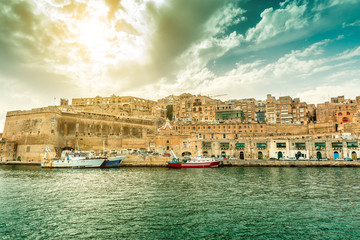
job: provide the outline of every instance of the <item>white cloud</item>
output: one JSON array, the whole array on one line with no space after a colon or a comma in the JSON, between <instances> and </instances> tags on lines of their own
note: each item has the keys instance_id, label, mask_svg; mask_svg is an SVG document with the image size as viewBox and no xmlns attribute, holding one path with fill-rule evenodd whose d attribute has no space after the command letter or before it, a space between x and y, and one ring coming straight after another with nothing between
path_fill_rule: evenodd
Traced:
<instances>
[{"instance_id":1,"label":"white cloud","mask_svg":"<svg viewBox=\"0 0 360 240\"><path fill-rule=\"evenodd\" d=\"M339 5L348 4L355 4L359 2L358 0L326 0L319 3L319 0L316 0L318 1L314 1L317 3L312 10L315 11L322 11L329 8Z\"/></svg>"},{"instance_id":2,"label":"white cloud","mask_svg":"<svg viewBox=\"0 0 360 240\"><path fill-rule=\"evenodd\" d=\"M342 95L345 95L346 98L349 98L354 99L355 97L360 95L358 89L359 84L360 86L360 80L359 78L355 78L355 79L337 84L331 85L326 85L318 86L312 89L302 91L296 95L296 97L300 97L302 100L307 102L308 103L312 103L316 104L318 103L322 103L326 101L329 101L331 97ZM345 75L348 75L348 72L344 72Z\"/></svg>"},{"instance_id":3,"label":"white cloud","mask_svg":"<svg viewBox=\"0 0 360 240\"><path fill-rule=\"evenodd\" d=\"M196 58L194 58L200 61L194 61L183 70L176 76L177 80L174 84L164 82L159 85L153 86L151 91L148 87L146 92L150 93L155 91L160 97L168 95L168 93L177 94L184 92L208 94L227 93L230 98L254 97L264 98L267 93L274 91L280 93L285 91L287 95L301 92L307 92L311 93L311 88L315 88L319 89L322 84L329 87L339 85L339 82L346 82L351 79L353 84L347 84L345 88L341 88L339 92L344 91L344 95L348 88L353 88L358 81L356 77L360 75L360 70L350 70L360 61L356 58L359 54L359 48L344 51L334 56L326 56L325 50L329 43L336 41L338 39L325 39L325 40L315 43L302 50L294 50L271 62L264 60L257 60L246 64L239 62L235 68L222 75L217 76L206 67L203 62ZM313 102L321 99L314 96ZM290 88L294 92L288 92L286 87ZM297 95L304 98L308 95Z\"/></svg>"},{"instance_id":4,"label":"white cloud","mask_svg":"<svg viewBox=\"0 0 360 240\"><path fill-rule=\"evenodd\" d=\"M343 23L343 28L351 26L353 27L357 27L360 26L360 20L355 20L357 21L347 24L348 23Z\"/></svg>"},{"instance_id":5,"label":"white cloud","mask_svg":"<svg viewBox=\"0 0 360 240\"><path fill-rule=\"evenodd\" d=\"M344 60L352 58L358 56L360 56L360 46L356 48L351 50L347 50L342 53L337 55L334 59L337 60Z\"/></svg>"},{"instance_id":6,"label":"white cloud","mask_svg":"<svg viewBox=\"0 0 360 240\"><path fill-rule=\"evenodd\" d=\"M250 42L253 41L259 43L269 39L281 33L286 32L290 30L300 29L308 25L308 19L304 16L307 6L305 2L303 5L297 5L296 0L290 4L280 4L281 8L275 10L272 8L265 9L261 14L261 20L255 27L248 30L246 34L246 40Z\"/></svg>"},{"instance_id":7,"label":"white cloud","mask_svg":"<svg viewBox=\"0 0 360 240\"><path fill-rule=\"evenodd\" d=\"M323 54L324 51L323 46L325 46L332 40L328 39L325 39L325 40L315 43L311 45L303 51L299 50L294 51L294 54L298 56L304 57L315 56Z\"/></svg>"}]
</instances>

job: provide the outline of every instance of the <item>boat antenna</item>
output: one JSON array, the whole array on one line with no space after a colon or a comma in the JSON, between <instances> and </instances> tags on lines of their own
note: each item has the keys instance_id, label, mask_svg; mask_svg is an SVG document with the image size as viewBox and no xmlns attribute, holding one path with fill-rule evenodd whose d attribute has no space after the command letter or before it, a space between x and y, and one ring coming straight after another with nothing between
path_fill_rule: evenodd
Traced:
<instances>
[{"instance_id":1,"label":"boat antenna","mask_svg":"<svg viewBox=\"0 0 360 240\"><path fill-rule=\"evenodd\" d=\"M174 150L170 150L170 152L172 156L174 159L178 159L174 152L172 151Z\"/></svg>"}]
</instances>

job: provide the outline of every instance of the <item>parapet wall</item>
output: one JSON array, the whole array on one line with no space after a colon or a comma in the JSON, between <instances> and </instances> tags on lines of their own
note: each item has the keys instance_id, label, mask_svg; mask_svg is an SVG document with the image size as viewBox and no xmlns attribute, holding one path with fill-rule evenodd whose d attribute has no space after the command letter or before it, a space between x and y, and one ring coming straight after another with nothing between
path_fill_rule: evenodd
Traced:
<instances>
[{"instance_id":1,"label":"parapet wall","mask_svg":"<svg viewBox=\"0 0 360 240\"><path fill-rule=\"evenodd\" d=\"M309 130L308 125L300 124L268 124L266 127L268 133L270 133L273 135L307 135L309 134Z\"/></svg>"}]
</instances>

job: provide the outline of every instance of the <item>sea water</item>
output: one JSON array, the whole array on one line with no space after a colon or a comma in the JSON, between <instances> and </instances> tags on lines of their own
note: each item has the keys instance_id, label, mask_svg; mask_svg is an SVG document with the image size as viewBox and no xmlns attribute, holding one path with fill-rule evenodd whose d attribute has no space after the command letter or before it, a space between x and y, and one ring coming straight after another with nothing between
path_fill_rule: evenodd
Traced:
<instances>
[{"instance_id":1,"label":"sea water","mask_svg":"<svg viewBox=\"0 0 360 240\"><path fill-rule=\"evenodd\" d=\"M10 166L0 166L0 239L183 239L360 239L360 168L295 168L227 167L211 169L128 168L110 169L42 169L38 167Z\"/></svg>"}]
</instances>

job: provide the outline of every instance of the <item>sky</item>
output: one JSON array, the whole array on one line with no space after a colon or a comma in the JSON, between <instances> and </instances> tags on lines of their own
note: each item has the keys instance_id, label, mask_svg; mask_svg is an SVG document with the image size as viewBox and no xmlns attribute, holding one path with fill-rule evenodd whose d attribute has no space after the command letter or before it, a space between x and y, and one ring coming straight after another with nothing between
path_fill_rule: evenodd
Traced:
<instances>
[{"instance_id":1,"label":"sky","mask_svg":"<svg viewBox=\"0 0 360 240\"><path fill-rule=\"evenodd\" d=\"M119 95L132 96L156 100L172 94L177 95L185 92L210 96L221 95L221 100L248 98L265 99L266 95L299 97L309 103L319 103L327 101L332 97L344 95L347 99L360 95L360 0L287 0L281 1L267 0L79 0L5 0L0 3L0 133L3 128L6 112L59 104L60 98L72 98Z\"/></svg>"}]
</instances>

